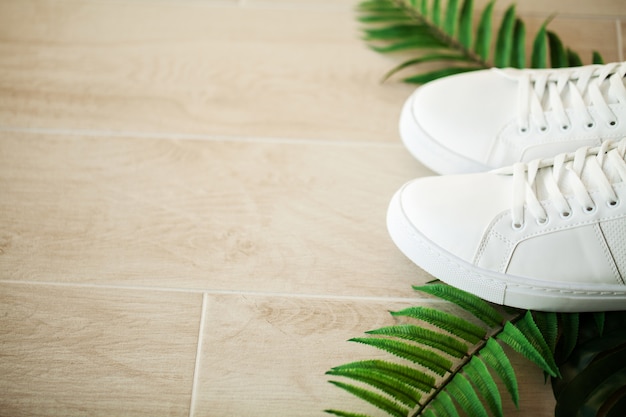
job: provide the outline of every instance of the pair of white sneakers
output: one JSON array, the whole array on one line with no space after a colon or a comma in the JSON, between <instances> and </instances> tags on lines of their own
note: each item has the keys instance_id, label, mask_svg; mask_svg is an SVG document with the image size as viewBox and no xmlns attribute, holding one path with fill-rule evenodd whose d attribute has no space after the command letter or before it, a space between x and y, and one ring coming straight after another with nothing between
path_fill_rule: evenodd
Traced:
<instances>
[{"instance_id":1,"label":"pair of white sneakers","mask_svg":"<svg viewBox=\"0 0 626 417\"><path fill-rule=\"evenodd\" d=\"M525 309L566 312L626 310L626 62L563 69L535 70L491 69L444 78L419 87L404 105L400 121L401 136L408 150L426 166L443 175L416 179L407 183L395 194L388 209L387 226L393 241L408 258L436 278L492 302Z\"/></svg>"}]
</instances>

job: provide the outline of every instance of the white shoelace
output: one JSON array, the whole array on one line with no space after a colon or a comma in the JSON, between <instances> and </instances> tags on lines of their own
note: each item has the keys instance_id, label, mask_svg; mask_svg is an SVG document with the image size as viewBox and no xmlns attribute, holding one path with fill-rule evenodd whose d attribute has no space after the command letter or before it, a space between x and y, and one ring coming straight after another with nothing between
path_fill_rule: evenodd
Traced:
<instances>
[{"instance_id":1,"label":"white shoelace","mask_svg":"<svg viewBox=\"0 0 626 417\"><path fill-rule=\"evenodd\" d=\"M588 110L588 106L593 106L604 123L614 127L618 121L616 116L611 110L608 103L613 102L626 103L626 88L624 84L624 78L626 74L626 62L573 68L570 70L562 69L550 71L521 72L519 82L518 92L519 102L518 124L521 132L528 132L531 120L543 131L547 130L548 126L545 113L548 108L554 112L561 129L567 130L571 127L572 123L566 111L565 97L575 113L575 120L588 128L592 128L597 123Z\"/></svg>"},{"instance_id":2,"label":"white shoelace","mask_svg":"<svg viewBox=\"0 0 626 417\"><path fill-rule=\"evenodd\" d=\"M593 212L596 204L590 196L590 190L597 190L608 206L616 206L619 202L611 183L626 181L626 137L618 142L606 141L600 146L595 148L583 147L572 153L559 155L550 159L540 159L526 163L518 163L512 166L513 185L512 223L515 230L524 227L524 209L528 210L538 223L542 224L548 221L548 215L537 194L538 187L542 189L542 198L551 200L561 216L566 218L572 215L572 210L562 188L568 188L567 194L588 212Z\"/></svg>"}]
</instances>

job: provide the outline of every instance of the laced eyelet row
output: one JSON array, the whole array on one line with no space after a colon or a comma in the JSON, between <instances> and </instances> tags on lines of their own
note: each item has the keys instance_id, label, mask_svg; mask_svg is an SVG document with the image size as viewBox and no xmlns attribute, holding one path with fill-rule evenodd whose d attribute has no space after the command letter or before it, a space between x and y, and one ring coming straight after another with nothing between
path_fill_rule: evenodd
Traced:
<instances>
[{"instance_id":1,"label":"laced eyelet row","mask_svg":"<svg viewBox=\"0 0 626 417\"><path fill-rule=\"evenodd\" d=\"M616 128L619 124L618 120L613 120L609 122L608 121L607 126L611 128ZM593 129L597 127L596 123L592 121L583 126L587 129ZM530 129L527 127L521 127L518 129L520 134L526 134L530 132ZM567 124L560 126L560 130L564 132L569 131L572 125ZM546 133L550 130L548 126L539 126L539 133Z\"/></svg>"},{"instance_id":2,"label":"laced eyelet row","mask_svg":"<svg viewBox=\"0 0 626 417\"><path fill-rule=\"evenodd\" d=\"M617 208L620 204L619 198L614 200L607 200L606 205L610 208ZM536 223L540 226L544 226L549 223L549 217L535 219ZM593 214L597 210L597 206L592 206L584 207L584 212L587 214ZM558 215L563 219L568 219L572 217L572 211L564 211ZM525 225L524 223L512 223L512 228L517 231L519 231L523 229Z\"/></svg>"}]
</instances>

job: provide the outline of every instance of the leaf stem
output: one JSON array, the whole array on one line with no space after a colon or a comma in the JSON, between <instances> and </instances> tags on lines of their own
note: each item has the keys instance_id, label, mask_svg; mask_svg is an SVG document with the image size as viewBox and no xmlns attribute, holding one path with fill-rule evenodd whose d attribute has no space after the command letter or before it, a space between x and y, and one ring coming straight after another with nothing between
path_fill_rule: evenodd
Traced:
<instances>
[{"instance_id":1,"label":"leaf stem","mask_svg":"<svg viewBox=\"0 0 626 417\"><path fill-rule=\"evenodd\" d=\"M430 33L441 42L458 51L469 60L483 68L489 68L493 66L491 63L484 60L477 54L463 45L452 36L443 31L442 29L422 14L414 7L408 4L406 0L389 0L393 3L411 18L415 20L421 24L426 26Z\"/></svg>"},{"instance_id":2,"label":"leaf stem","mask_svg":"<svg viewBox=\"0 0 626 417\"><path fill-rule=\"evenodd\" d=\"M447 386L452 380L470 361L475 355L478 352L484 348L489 340L504 330L504 327L507 322L511 322L513 324L522 319L525 313L524 311L519 311L512 317L504 321L497 327L491 328L484 338L470 349L467 354L455 367L449 374L442 379L433 393L429 395L423 403L419 403L416 407L412 409L409 415L411 417L418 417L425 409Z\"/></svg>"}]
</instances>

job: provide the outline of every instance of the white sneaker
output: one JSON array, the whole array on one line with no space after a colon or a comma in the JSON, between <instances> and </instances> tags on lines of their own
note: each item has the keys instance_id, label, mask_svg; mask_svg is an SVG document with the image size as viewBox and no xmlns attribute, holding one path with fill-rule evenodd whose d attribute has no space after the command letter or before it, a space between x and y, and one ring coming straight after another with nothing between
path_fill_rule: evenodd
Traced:
<instances>
[{"instance_id":1,"label":"white sneaker","mask_svg":"<svg viewBox=\"0 0 626 417\"><path fill-rule=\"evenodd\" d=\"M405 145L414 156L429 168L441 174L480 172L538 158L551 157L563 152L571 152L582 146L599 146L604 139L620 139L626 135L626 89L624 85L626 62L570 68L539 70L495 69L472 72L444 78L419 87L404 105L400 120L400 134Z\"/></svg>"},{"instance_id":2,"label":"white sneaker","mask_svg":"<svg viewBox=\"0 0 626 417\"><path fill-rule=\"evenodd\" d=\"M579 148L575 153L559 155L552 159L536 160L485 173L427 177L408 182L395 194L388 209L387 224L392 239L406 256L436 278L492 302L525 309L568 312L626 310L626 137L618 142L606 141L598 148Z\"/></svg>"}]
</instances>

